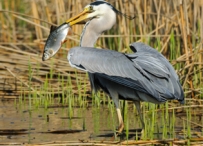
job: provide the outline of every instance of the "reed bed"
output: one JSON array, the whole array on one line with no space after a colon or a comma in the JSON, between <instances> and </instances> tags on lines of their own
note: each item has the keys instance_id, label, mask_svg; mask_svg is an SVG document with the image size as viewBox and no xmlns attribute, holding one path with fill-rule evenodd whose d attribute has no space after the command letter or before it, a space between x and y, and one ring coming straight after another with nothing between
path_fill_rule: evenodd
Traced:
<instances>
[{"instance_id":1,"label":"reed bed","mask_svg":"<svg viewBox=\"0 0 203 146\"><path fill-rule=\"evenodd\" d=\"M66 79L71 78L72 87L77 94L78 86L74 79L79 78L75 75L75 71L79 73L82 79L81 84L89 90L89 82L82 83L84 76L87 80L84 73L77 71L70 67L66 60L66 56L70 48L78 45L79 39L79 35L84 27L79 25L72 28L72 32L67 36L68 40L63 47L59 54L52 59L46 62L41 61L44 43L49 33L50 25L59 25L72 16L82 11L82 8L91 1L69 0L65 1L61 0L39 1L35 0L31 1L23 0L15 1L0 1L0 34L1 62L0 66L1 70L0 96L10 98L33 92L38 93L43 84L47 79L50 87L47 89L48 93L59 91L57 93L64 92L58 89L60 83L56 80L56 76L62 76ZM107 48L117 50L123 52L130 52L129 45L131 42L140 41L148 44L158 50L166 56L174 66L179 76L187 98L201 99L202 95L202 46L203 31L202 2L194 0L178 1L172 0L168 1L164 0L160 1L156 0L152 1L143 0L133 1L117 1L109 0L116 8L130 16L136 16L134 20L129 20L122 16L118 16L118 21L113 29L103 34L97 43L97 47ZM30 76L28 72L29 63L31 67L32 79L29 86L28 79ZM86 94L84 89L81 89L82 94ZM53 80L49 75L54 76Z\"/></svg>"},{"instance_id":2,"label":"reed bed","mask_svg":"<svg viewBox=\"0 0 203 146\"><path fill-rule=\"evenodd\" d=\"M1 51L0 64L0 98L5 99L17 98L24 99L43 99L47 99L60 97L60 103L62 99L69 102L66 97L72 97L76 96L81 98L89 96L92 97L87 75L86 73L77 70L70 67L66 58L68 51L71 47L79 45L79 37L83 27L82 25L74 26L67 37L67 41L57 55L44 63L41 59L45 42L49 33L50 25L60 25L67 19L82 11L83 7L93 1L91 0L31 0L4 0L0 2L0 47ZM126 53L131 52L129 44L136 41L148 44L158 50L171 62L179 76L185 93L186 101L186 106L202 106L202 89L203 47L203 2L200 0L135 0L128 1L124 0L107 0L116 8L122 12L130 16L136 16L134 20L129 20L122 16L118 16L116 25L109 31L102 34L101 38L97 41L96 46L102 48L115 50ZM156 144L158 141L150 141L151 144ZM169 103L169 110L173 104ZM188 141L182 141L184 145ZM102 93L98 95L104 97ZM167 143L171 143L170 139Z\"/></svg>"},{"instance_id":3,"label":"reed bed","mask_svg":"<svg viewBox=\"0 0 203 146\"><path fill-rule=\"evenodd\" d=\"M50 24L55 25L59 25L67 19L81 11L84 6L91 1L75 1L71 0L65 1L61 0L41 1L34 1L19 0L15 1L1 1L0 5L1 31L0 43L1 53L1 87L1 95L5 97L15 97L21 93L28 93L28 87L33 92L38 92L45 80L48 79L50 88L46 90L56 92L57 88L60 83L51 79L49 75L53 72L53 76L63 76L67 78L71 76L73 86L76 94L78 85L73 82L79 76L75 76L76 71L69 66L66 60L66 54L71 47L78 45L79 35L81 33L83 26L77 26L73 27L72 31L68 36L68 40L59 54L51 60L43 63L41 59L44 43L49 33ZM130 16L136 16L135 20L130 20L118 15L118 21L116 26L108 32L102 35L101 39L97 43L98 47L114 49L123 52L130 52L129 46L130 42L141 41L148 44L157 49L161 52L171 61L180 77L185 93L188 98L201 98L202 94L202 41L203 33L202 1L164 1L122 1L110 1L116 8ZM32 79L30 85L28 83L29 74L28 69L29 63L32 70ZM79 72L82 78L86 76L84 73ZM88 86L88 82L83 86Z\"/></svg>"}]
</instances>

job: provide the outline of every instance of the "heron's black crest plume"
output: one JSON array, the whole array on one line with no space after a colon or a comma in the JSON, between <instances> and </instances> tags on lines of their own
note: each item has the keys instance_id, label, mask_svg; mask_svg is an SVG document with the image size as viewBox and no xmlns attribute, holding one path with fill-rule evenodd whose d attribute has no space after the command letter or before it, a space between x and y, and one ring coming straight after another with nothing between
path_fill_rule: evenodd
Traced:
<instances>
[{"instance_id":1,"label":"heron's black crest plume","mask_svg":"<svg viewBox=\"0 0 203 146\"><path fill-rule=\"evenodd\" d=\"M128 19L131 20L135 19L136 16L130 16L123 13L114 8L113 10L118 14L123 16Z\"/></svg>"},{"instance_id":2,"label":"heron's black crest plume","mask_svg":"<svg viewBox=\"0 0 203 146\"><path fill-rule=\"evenodd\" d=\"M135 19L136 16L130 16L123 13L118 10L109 3L105 1L97 1L93 2L89 5L96 6L97 6L101 4L106 4L112 8L114 12L118 14L123 16L128 19L131 20Z\"/></svg>"}]
</instances>

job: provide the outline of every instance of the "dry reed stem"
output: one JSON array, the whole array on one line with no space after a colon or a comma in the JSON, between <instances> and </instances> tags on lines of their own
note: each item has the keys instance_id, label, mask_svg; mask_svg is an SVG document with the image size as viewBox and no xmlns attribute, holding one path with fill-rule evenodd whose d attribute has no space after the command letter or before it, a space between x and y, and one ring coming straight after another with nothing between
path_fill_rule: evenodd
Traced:
<instances>
[{"instance_id":1,"label":"dry reed stem","mask_svg":"<svg viewBox=\"0 0 203 146\"><path fill-rule=\"evenodd\" d=\"M38 19L39 19L39 16L37 6L36 1L33 0L31 3L32 12L34 17ZM37 39L42 39L43 38L41 29L37 26L35 26L35 28ZM35 19L34 22L39 25L40 25L40 21Z\"/></svg>"},{"instance_id":2,"label":"dry reed stem","mask_svg":"<svg viewBox=\"0 0 203 146\"><path fill-rule=\"evenodd\" d=\"M29 86L29 84L24 81L23 81L16 76L11 70L6 67L5 68L13 77L19 81L24 85L31 89L33 91L35 91L35 89ZM40 95L36 90L36 92L40 97Z\"/></svg>"}]
</instances>

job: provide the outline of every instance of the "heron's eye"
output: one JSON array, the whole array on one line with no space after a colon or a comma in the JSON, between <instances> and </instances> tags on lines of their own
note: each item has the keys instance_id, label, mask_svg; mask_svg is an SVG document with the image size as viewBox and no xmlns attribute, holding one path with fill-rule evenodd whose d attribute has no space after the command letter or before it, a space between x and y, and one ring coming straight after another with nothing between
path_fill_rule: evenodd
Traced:
<instances>
[{"instance_id":1,"label":"heron's eye","mask_svg":"<svg viewBox=\"0 0 203 146\"><path fill-rule=\"evenodd\" d=\"M89 8L90 11L93 11L93 6L90 5Z\"/></svg>"}]
</instances>

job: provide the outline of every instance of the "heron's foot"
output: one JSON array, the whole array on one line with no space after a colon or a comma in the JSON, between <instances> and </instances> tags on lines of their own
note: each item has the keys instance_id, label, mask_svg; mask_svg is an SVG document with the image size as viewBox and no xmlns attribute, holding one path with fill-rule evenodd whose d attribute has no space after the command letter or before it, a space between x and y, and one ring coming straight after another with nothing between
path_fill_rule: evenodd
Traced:
<instances>
[{"instance_id":1,"label":"heron's foot","mask_svg":"<svg viewBox=\"0 0 203 146\"><path fill-rule=\"evenodd\" d=\"M122 140L123 135L125 135L123 129L124 131L124 124L120 124L120 125L117 129L114 135L115 135L115 140L117 137L118 135Z\"/></svg>"},{"instance_id":2,"label":"heron's foot","mask_svg":"<svg viewBox=\"0 0 203 146\"><path fill-rule=\"evenodd\" d=\"M112 141L117 140L119 140L117 138L119 137L120 140L122 140L125 134L123 130L118 131L120 130L116 130L113 135L111 139Z\"/></svg>"},{"instance_id":3,"label":"heron's foot","mask_svg":"<svg viewBox=\"0 0 203 146\"><path fill-rule=\"evenodd\" d=\"M143 127L141 131L140 134L141 132L140 138L143 139L144 134L145 130Z\"/></svg>"},{"instance_id":4,"label":"heron's foot","mask_svg":"<svg viewBox=\"0 0 203 146\"><path fill-rule=\"evenodd\" d=\"M124 128L124 124L123 123L119 125L118 130L115 131L119 134L122 134Z\"/></svg>"}]
</instances>

